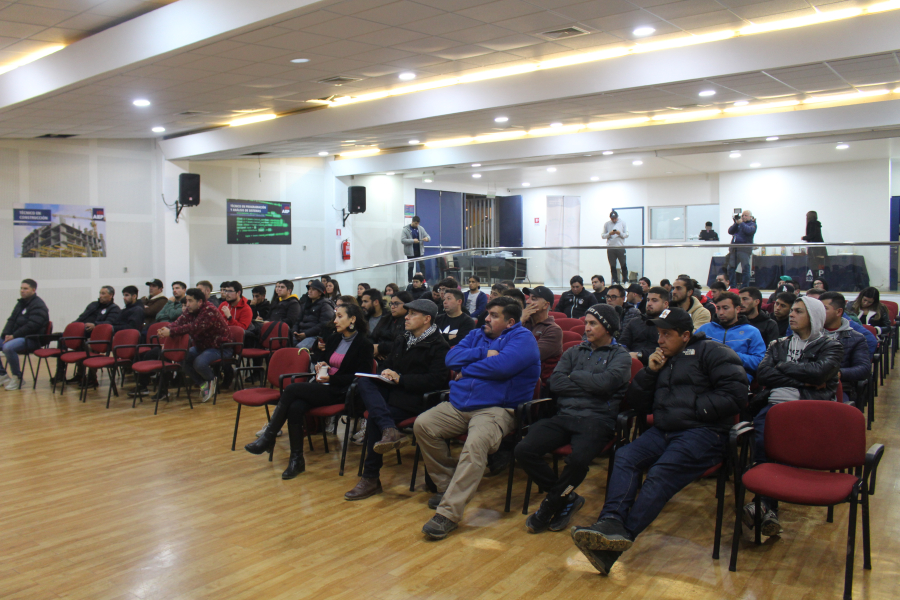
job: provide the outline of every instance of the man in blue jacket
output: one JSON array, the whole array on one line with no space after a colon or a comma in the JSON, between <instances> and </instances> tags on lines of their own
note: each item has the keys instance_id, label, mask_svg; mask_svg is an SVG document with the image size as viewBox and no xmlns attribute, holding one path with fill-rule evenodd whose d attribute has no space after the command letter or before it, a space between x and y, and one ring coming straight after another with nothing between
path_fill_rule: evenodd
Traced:
<instances>
[{"instance_id":1,"label":"man in blue jacket","mask_svg":"<svg viewBox=\"0 0 900 600\"><path fill-rule=\"evenodd\" d=\"M837 398L843 401L857 401L857 383L867 381L872 371L872 357L867 348L865 337L851 327L851 321L843 316L846 305L846 301L843 295L837 292L827 292L820 295L819 299L825 307L824 336L839 341L843 345L844 353L841 363L840 378L843 385L844 398Z\"/></svg>"},{"instance_id":2,"label":"man in blue jacket","mask_svg":"<svg viewBox=\"0 0 900 600\"><path fill-rule=\"evenodd\" d=\"M748 247L732 247L729 252L728 261L728 280L738 288L750 286L750 275L751 271L750 264L752 248ZM735 216L735 223L727 230L732 237L732 244L752 244L757 228L756 219L749 210L744 210L740 217ZM742 269L742 284L737 286L736 269L739 263Z\"/></svg>"},{"instance_id":3,"label":"man in blue jacket","mask_svg":"<svg viewBox=\"0 0 900 600\"><path fill-rule=\"evenodd\" d=\"M440 540L457 528L467 503L475 493L484 473L488 455L497 451L503 438L514 429L513 411L518 405L531 399L540 374L540 355L534 335L520 324L522 308L514 298L500 297L488 302L484 328L472 331L446 355L446 365L458 375L450 383L449 402L444 402L420 415L413 426L426 466L438 492L427 504L436 510L434 517L424 525L422 532L431 539ZM457 461L452 457L446 441L464 434L468 436Z\"/></svg>"},{"instance_id":4,"label":"man in blue jacket","mask_svg":"<svg viewBox=\"0 0 900 600\"><path fill-rule=\"evenodd\" d=\"M750 324L746 316L740 314L741 306L740 296L731 292L723 292L718 295L715 303L718 322L710 322L697 329L698 333L704 333L706 337L725 344L732 348L741 359L748 378L751 382L758 366L764 357L767 348L757 328Z\"/></svg>"}]
</instances>

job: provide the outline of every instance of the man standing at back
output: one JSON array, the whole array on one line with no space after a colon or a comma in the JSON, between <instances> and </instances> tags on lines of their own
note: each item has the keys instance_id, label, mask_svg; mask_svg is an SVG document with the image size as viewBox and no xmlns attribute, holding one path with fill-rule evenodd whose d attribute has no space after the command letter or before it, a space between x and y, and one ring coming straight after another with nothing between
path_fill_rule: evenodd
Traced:
<instances>
[{"instance_id":1,"label":"man standing at back","mask_svg":"<svg viewBox=\"0 0 900 600\"><path fill-rule=\"evenodd\" d=\"M611 271L611 279L613 283L628 282L629 275L626 262L625 239L629 235L627 229L626 223L618 217L618 213L614 210L610 214L610 221L605 223L602 234L602 238L607 240L608 250L607 252L609 264ZM616 269L617 260L621 268L621 280Z\"/></svg>"},{"instance_id":2,"label":"man standing at back","mask_svg":"<svg viewBox=\"0 0 900 600\"><path fill-rule=\"evenodd\" d=\"M732 247L729 252L728 261L728 281L737 286L736 270L739 263L742 271L741 279L742 283L739 287L746 287L750 285L751 273L751 268L750 264L752 251L752 247ZM735 223L727 230L732 237L732 244L752 244L757 228L756 219L749 210L744 210L740 217L735 216Z\"/></svg>"},{"instance_id":3,"label":"man standing at back","mask_svg":"<svg viewBox=\"0 0 900 600\"><path fill-rule=\"evenodd\" d=\"M6 368L0 363L0 385L5 385L5 389L9 391L20 390L22 381L22 372L20 368L18 353L31 352L40 346L38 339L28 339L27 336L45 334L49 320L48 308L42 299L36 295L37 283L32 279L24 279L20 285L20 297L15 306L0 335L0 347L7 360ZM12 378L10 378L7 369L11 372Z\"/></svg>"},{"instance_id":4,"label":"man standing at back","mask_svg":"<svg viewBox=\"0 0 900 600\"><path fill-rule=\"evenodd\" d=\"M429 473L439 491L429 502L429 508L436 508L436 515L423 526L423 533L431 539L440 540L457 528L466 505L476 491L484 473L488 455L497 451L503 438L512 431L515 423L513 410L521 403L531 399L540 373L540 354L534 336L520 324L522 310L518 302L512 298L500 297L488 303L485 328L468 336L447 353L446 365L458 374L450 384L449 402L444 402L419 416L414 425L414 431ZM467 434L467 438L457 461L451 455L446 440Z\"/></svg>"},{"instance_id":5,"label":"man standing at back","mask_svg":"<svg viewBox=\"0 0 900 600\"><path fill-rule=\"evenodd\" d=\"M430 239L425 228L421 226L419 216L413 216L410 224L403 227L401 233L401 242L403 246L404 253L407 258L418 258L424 255L424 243L430 241ZM420 261L410 261L408 264L408 279L412 281L414 273L424 271L424 263Z\"/></svg>"}]
</instances>

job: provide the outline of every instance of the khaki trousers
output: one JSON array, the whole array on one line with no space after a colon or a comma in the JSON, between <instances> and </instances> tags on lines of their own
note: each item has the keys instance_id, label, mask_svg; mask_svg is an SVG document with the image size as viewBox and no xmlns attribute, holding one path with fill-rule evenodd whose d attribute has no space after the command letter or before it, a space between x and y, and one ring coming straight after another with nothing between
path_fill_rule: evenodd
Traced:
<instances>
[{"instance_id":1,"label":"khaki trousers","mask_svg":"<svg viewBox=\"0 0 900 600\"><path fill-rule=\"evenodd\" d=\"M512 410L498 407L483 408L467 412L459 411L449 402L444 402L419 416L414 425L414 431L429 473L439 492L443 492L444 496L436 512L456 523L460 522L466 505L475 493L484 473L488 455L497 451L503 438L513 430L515 422ZM454 459L445 440L454 438L467 433L467 438L458 459Z\"/></svg>"}]
</instances>

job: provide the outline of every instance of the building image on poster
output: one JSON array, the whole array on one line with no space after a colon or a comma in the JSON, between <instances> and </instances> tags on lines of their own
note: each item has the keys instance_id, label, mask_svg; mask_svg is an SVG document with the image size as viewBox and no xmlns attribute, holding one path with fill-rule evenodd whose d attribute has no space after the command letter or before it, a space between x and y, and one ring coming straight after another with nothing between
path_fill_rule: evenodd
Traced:
<instances>
[{"instance_id":1,"label":"building image on poster","mask_svg":"<svg viewBox=\"0 0 900 600\"><path fill-rule=\"evenodd\" d=\"M286 202L276 202L229 199L227 203L227 244L258 244L291 245L291 204Z\"/></svg>"},{"instance_id":2,"label":"building image on poster","mask_svg":"<svg viewBox=\"0 0 900 600\"><path fill-rule=\"evenodd\" d=\"M13 208L14 258L59 257L106 257L105 209L101 207L72 205L46 204L15 204Z\"/></svg>"}]
</instances>

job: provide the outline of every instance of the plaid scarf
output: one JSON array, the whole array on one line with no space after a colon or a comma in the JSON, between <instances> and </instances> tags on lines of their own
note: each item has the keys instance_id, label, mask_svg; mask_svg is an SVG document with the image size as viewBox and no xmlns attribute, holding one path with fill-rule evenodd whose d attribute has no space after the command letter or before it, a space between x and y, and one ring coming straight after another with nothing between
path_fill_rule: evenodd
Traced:
<instances>
[{"instance_id":1,"label":"plaid scarf","mask_svg":"<svg viewBox=\"0 0 900 600\"><path fill-rule=\"evenodd\" d=\"M432 324L422 335L418 337L414 337L410 331L406 331L404 334L406 339L406 345L407 349L409 349L433 333L437 329L436 325Z\"/></svg>"}]
</instances>

